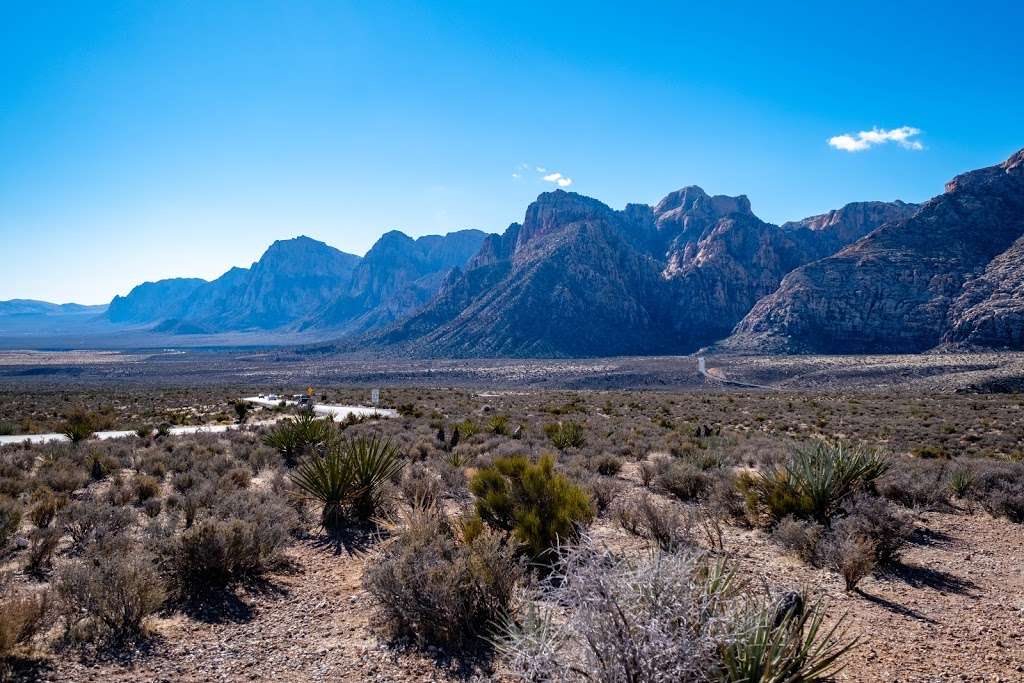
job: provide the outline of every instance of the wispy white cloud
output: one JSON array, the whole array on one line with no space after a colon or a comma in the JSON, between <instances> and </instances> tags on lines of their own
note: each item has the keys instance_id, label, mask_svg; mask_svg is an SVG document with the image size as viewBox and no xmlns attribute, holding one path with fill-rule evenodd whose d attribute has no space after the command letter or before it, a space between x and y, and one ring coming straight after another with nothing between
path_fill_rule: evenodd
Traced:
<instances>
[{"instance_id":1,"label":"wispy white cloud","mask_svg":"<svg viewBox=\"0 0 1024 683\"><path fill-rule=\"evenodd\" d=\"M558 172L554 172L543 176L544 181L555 183L560 187L566 187L572 184L573 180L565 176Z\"/></svg>"},{"instance_id":2,"label":"wispy white cloud","mask_svg":"<svg viewBox=\"0 0 1024 683\"><path fill-rule=\"evenodd\" d=\"M920 129L908 125L889 130L876 128L867 131L861 131L855 134L844 134L831 137L828 141L829 145L840 150L850 152L864 151L873 146L894 142L904 149L919 151L925 148L919 140L912 139L921 133Z\"/></svg>"},{"instance_id":3,"label":"wispy white cloud","mask_svg":"<svg viewBox=\"0 0 1024 683\"><path fill-rule=\"evenodd\" d=\"M574 183L573 179L557 171L551 171L545 166L524 163L520 163L511 174L513 180L518 182L529 179L533 176L538 181L542 181L552 183L562 188L568 187Z\"/></svg>"}]
</instances>

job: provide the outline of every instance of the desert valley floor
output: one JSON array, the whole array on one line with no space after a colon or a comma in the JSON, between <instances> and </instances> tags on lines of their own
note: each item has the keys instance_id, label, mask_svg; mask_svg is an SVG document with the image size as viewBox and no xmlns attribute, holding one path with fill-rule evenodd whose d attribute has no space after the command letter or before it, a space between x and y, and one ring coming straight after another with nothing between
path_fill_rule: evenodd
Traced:
<instances>
[{"instance_id":1,"label":"desert valley floor","mask_svg":"<svg viewBox=\"0 0 1024 683\"><path fill-rule=\"evenodd\" d=\"M138 429L132 438L0 447L0 492L23 512L0 561L5 595L23 599L49 591L51 603L31 635L8 650L3 675L22 680L85 681L220 680L521 680L506 652L425 635L382 605L380 566L397 566L418 506L425 500L450 521L479 510L477 478L504 457L553 455L557 473L587 494L586 539L592 545L640 563L663 547L727 563L749 590L773 598L796 591L825 610L824 624L853 644L835 678L842 681L1016 681L1024 679L1024 405L1016 392L1024 379L1024 354L831 357L707 356L708 375L699 374L696 357L521 361L401 361L367 358L309 359L269 349L229 352L5 352L0 355L0 430L9 435L63 431L76 419L89 419L90 429ZM367 405L373 387L398 417L347 421L333 427L343 439L378 436L396 445L400 463L385 483L374 519L328 535L317 503L296 496L295 472L302 469L267 437L295 418L293 407L250 408L239 426L235 405L241 396L302 394L309 385L319 403ZM886 469L840 502L833 518L773 517L773 499L759 499L754 481L813 444L843 444L881 455ZM214 588L191 594L184 576L195 578L166 555L183 551L189 530L215 523L246 523L259 505L280 515L265 523L283 528L261 566L223 576ZM153 560L134 570L165 585L132 638L115 638L86 615L101 610L68 585L75 572L127 548ZM857 573L840 548L840 528L853 519L871 528L873 557L848 590L845 576ZM545 602L535 570L526 568L505 608L520 611L531 601ZM232 424L228 432L171 436L161 426ZM83 522L100 509L122 521L116 533L99 522Z\"/></svg>"}]
</instances>

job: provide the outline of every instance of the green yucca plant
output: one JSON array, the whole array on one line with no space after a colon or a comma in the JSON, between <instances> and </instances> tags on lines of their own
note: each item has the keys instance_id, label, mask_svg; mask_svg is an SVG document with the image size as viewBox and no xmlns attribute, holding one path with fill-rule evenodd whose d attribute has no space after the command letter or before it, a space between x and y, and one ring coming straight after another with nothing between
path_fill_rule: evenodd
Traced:
<instances>
[{"instance_id":1,"label":"green yucca plant","mask_svg":"<svg viewBox=\"0 0 1024 683\"><path fill-rule=\"evenodd\" d=\"M855 491L868 487L889 468L889 462L875 450L857 446L819 443L811 447L799 449L792 453L787 463L764 470L755 483L755 491L760 501L774 519L780 519L788 515L812 519L827 526L844 499Z\"/></svg>"},{"instance_id":2,"label":"green yucca plant","mask_svg":"<svg viewBox=\"0 0 1024 683\"><path fill-rule=\"evenodd\" d=\"M288 466L294 466L302 455L322 452L336 439L337 431L330 421L316 418L312 412L302 412L293 420L283 421L264 437L263 442L279 452Z\"/></svg>"},{"instance_id":3,"label":"green yucca plant","mask_svg":"<svg viewBox=\"0 0 1024 683\"><path fill-rule=\"evenodd\" d=\"M495 415L488 421L487 430L491 433L498 435L506 435L509 433L508 418L502 415Z\"/></svg>"},{"instance_id":4,"label":"green yucca plant","mask_svg":"<svg viewBox=\"0 0 1024 683\"><path fill-rule=\"evenodd\" d=\"M93 436L94 432L92 421L88 415L75 415L70 418L66 424L62 433L70 440L73 445L77 445Z\"/></svg>"},{"instance_id":5,"label":"green yucca plant","mask_svg":"<svg viewBox=\"0 0 1024 683\"><path fill-rule=\"evenodd\" d=\"M383 441L376 437L356 437L332 444L324 453L312 456L300 462L291 476L292 481L306 496L320 502L323 507L321 522L324 528L332 532L339 531L350 518L366 520L376 515L381 506L383 485L400 472L404 464L398 448L392 445L389 440Z\"/></svg>"},{"instance_id":6,"label":"green yucca plant","mask_svg":"<svg viewBox=\"0 0 1024 683\"><path fill-rule=\"evenodd\" d=\"M950 489L953 494L960 498L964 498L974 489L976 482L976 478L973 472L969 469L965 467L960 467L952 472L950 476L949 483Z\"/></svg>"},{"instance_id":7,"label":"green yucca plant","mask_svg":"<svg viewBox=\"0 0 1024 683\"><path fill-rule=\"evenodd\" d=\"M545 428L545 432L554 446L560 450L572 447L577 448L582 447L585 441L584 427L580 423L570 421L549 424Z\"/></svg>"},{"instance_id":8,"label":"green yucca plant","mask_svg":"<svg viewBox=\"0 0 1024 683\"><path fill-rule=\"evenodd\" d=\"M353 513L359 519L366 520L375 515L381 506L381 496L384 485L398 476L404 466L404 462L399 449L388 440L380 440L377 436L361 437L346 440L341 447L352 469L355 488L352 504Z\"/></svg>"},{"instance_id":9,"label":"green yucca plant","mask_svg":"<svg viewBox=\"0 0 1024 683\"><path fill-rule=\"evenodd\" d=\"M825 631L823 624L826 612L820 603L804 609L793 609L780 614L778 605L765 601L754 601L747 609L746 624L739 637L725 647L723 652L724 680L737 683L792 683L797 681L807 683L829 680L845 666L844 657L858 642L856 638L848 638L843 628L841 619Z\"/></svg>"}]
</instances>

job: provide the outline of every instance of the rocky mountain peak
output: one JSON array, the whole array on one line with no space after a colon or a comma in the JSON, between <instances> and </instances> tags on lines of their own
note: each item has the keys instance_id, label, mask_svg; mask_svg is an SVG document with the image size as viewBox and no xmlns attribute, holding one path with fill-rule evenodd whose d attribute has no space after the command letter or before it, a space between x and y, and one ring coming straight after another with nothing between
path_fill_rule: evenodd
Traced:
<instances>
[{"instance_id":1,"label":"rocky mountain peak","mask_svg":"<svg viewBox=\"0 0 1024 683\"><path fill-rule=\"evenodd\" d=\"M687 186L664 197L654 208L655 223L658 231L664 235L673 250L681 249L687 242L696 242L720 219L733 214L753 216L749 199L744 195L733 197L722 195L710 196L699 186Z\"/></svg>"},{"instance_id":2,"label":"rocky mountain peak","mask_svg":"<svg viewBox=\"0 0 1024 683\"><path fill-rule=\"evenodd\" d=\"M573 192L567 192L563 190L556 190L551 192L543 193L528 207L522 227L518 234L517 250L537 238L559 230L570 224L607 216L612 213L610 208L598 200Z\"/></svg>"}]
</instances>

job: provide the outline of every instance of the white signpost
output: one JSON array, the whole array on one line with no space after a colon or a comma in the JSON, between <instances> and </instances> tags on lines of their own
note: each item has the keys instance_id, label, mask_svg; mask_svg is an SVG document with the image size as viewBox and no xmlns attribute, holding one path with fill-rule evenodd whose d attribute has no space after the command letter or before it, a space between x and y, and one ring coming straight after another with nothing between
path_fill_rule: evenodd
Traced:
<instances>
[{"instance_id":1,"label":"white signpost","mask_svg":"<svg viewBox=\"0 0 1024 683\"><path fill-rule=\"evenodd\" d=\"M380 395L380 390L376 388L371 390L371 401L374 406L379 405Z\"/></svg>"}]
</instances>

